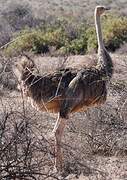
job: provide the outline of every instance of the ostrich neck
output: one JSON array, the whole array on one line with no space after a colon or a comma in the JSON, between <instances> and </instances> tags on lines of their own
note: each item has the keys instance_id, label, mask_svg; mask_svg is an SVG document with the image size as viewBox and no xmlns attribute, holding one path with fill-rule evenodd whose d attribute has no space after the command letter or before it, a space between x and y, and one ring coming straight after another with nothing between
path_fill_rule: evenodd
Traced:
<instances>
[{"instance_id":1,"label":"ostrich neck","mask_svg":"<svg viewBox=\"0 0 127 180\"><path fill-rule=\"evenodd\" d=\"M111 79L113 72L113 65L112 60L109 54L105 48L104 45L102 35L100 20L100 15L99 17L95 11L95 23L97 36L98 46L98 60L97 67L101 70L103 71L101 72L105 72L106 76L110 77Z\"/></svg>"},{"instance_id":2,"label":"ostrich neck","mask_svg":"<svg viewBox=\"0 0 127 180\"><path fill-rule=\"evenodd\" d=\"M98 50L103 49L104 49L103 38L102 37L102 33L100 21L100 16L96 14L98 13L95 12L95 23L97 36L98 46Z\"/></svg>"}]
</instances>

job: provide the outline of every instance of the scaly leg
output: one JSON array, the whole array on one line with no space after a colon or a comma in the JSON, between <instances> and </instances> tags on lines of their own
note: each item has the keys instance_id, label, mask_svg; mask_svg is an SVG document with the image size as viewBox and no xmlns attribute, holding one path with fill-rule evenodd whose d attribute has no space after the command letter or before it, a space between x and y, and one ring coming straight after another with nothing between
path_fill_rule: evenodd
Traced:
<instances>
[{"instance_id":1,"label":"scaly leg","mask_svg":"<svg viewBox=\"0 0 127 180\"><path fill-rule=\"evenodd\" d=\"M61 145L61 141L65 126L67 122L67 119L66 119L59 117L58 118L53 131L55 132L55 166L58 170L62 170L63 163L62 156Z\"/></svg>"}]
</instances>

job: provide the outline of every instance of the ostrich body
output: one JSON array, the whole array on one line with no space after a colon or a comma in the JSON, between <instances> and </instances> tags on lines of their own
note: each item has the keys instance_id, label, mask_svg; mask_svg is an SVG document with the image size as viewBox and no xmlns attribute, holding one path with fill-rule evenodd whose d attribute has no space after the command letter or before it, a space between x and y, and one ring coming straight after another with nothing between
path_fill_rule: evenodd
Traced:
<instances>
[{"instance_id":1,"label":"ostrich body","mask_svg":"<svg viewBox=\"0 0 127 180\"><path fill-rule=\"evenodd\" d=\"M34 66L34 64L25 57L18 63L16 65L16 74L22 87L24 94L32 99L34 106L38 107L42 111L47 111L58 113L58 118L56 122L55 126L53 130L55 137L55 153L56 151L55 165L58 169L62 167L62 162L61 141L64 129L66 125L70 113L75 112L82 111L86 111L89 107L96 106L102 104L106 101L107 93L106 85L112 76L113 72L113 64L110 56L104 46L103 42L101 29L100 22L100 15L109 8L102 6L97 6L95 9L95 22L98 44L98 62L95 67L87 68L82 68L81 70L71 69L70 68L66 69L62 69L53 73L48 74L45 76L34 75L32 71Z\"/></svg>"}]
</instances>

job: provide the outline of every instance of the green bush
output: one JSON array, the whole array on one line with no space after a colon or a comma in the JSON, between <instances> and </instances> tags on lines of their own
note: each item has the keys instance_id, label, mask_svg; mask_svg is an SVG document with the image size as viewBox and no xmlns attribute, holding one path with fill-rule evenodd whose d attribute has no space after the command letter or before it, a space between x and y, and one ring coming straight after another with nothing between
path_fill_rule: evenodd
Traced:
<instances>
[{"instance_id":1,"label":"green bush","mask_svg":"<svg viewBox=\"0 0 127 180\"><path fill-rule=\"evenodd\" d=\"M85 41L82 39L75 39L71 41L68 47L69 48L69 52L73 54L85 54L86 50L86 41Z\"/></svg>"},{"instance_id":2,"label":"green bush","mask_svg":"<svg viewBox=\"0 0 127 180\"><path fill-rule=\"evenodd\" d=\"M104 38L106 47L112 51L114 51L120 47L120 45L124 43L125 42L127 42L127 17L119 17L115 16L111 16L107 18L105 22L104 20Z\"/></svg>"},{"instance_id":3,"label":"green bush","mask_svg":"<svg viewBox=\"0 0 127 180\"><path fill-rule=\"evenodd\" d=\"M92 50L92 52L97 50L97 43L96 32L94 27L89 27L86 31L87 46L87 52L91 52Z\"/></svg>"},{"instance_id":4,"label":"green bush","mask_svg":"<svg viewBox=\"0 0 127 180\"><path fill-rule=\"evenodd\" d=\"M104 38L104 42L107 49L111 51L114 51L120 47L120 45L124 44L124 42L127 42L127 17L120 17L113 15L109 15L111 16L105 17L102 20L102 29ZM87 40L87 49L88 53L90 51L97 50L98 45L97 44L97 40L96 36L95 27L89 27L86 32Z\"/></svg>"},{"instance_id":5,"label":"green bush","mask_svg":"<svg viewBox=\"0 0 127 180\"><path fill-rule=\"evenodd\" d=\"M70 19L60 18L56 21L55 21L51 24L45 24L43 27L36 29L29 30L31 29L22 30L17 36L14 36L14 42L9 45L5 52L8 55L16 55L23 51L32 51L35 53L47 53L53 48L49 48L53 46L56 51L55 55L56 54L64 54L68 53L75 54L84 54L86 51L87 46L86 41L87 43L85 36L86 24L81 24L80 26L73 21L73 19Z\"/></svg>"},{"instance_id":6,"label":"green bush","mask_svg":"<svg viewBox=\"0 0 127 180\"><path fill-rule=\"evenodd\" d=\"M46 53L50 52L50 47L54 47L56 54L67 54L65 53L74 54L84 54L87 52L96 51L98 46L97 43L96 33L94 25L90 26L88 26L84 23L79 25L78 24L74 24L73 21L60 20L55 24L46 26L41 28L35 29L29 30L31 29L22 30L19 34L14 37L15 41L10 44L4 52L8 55L16 55L22 52L23 51L32 51L35 53ZM104 17L102 20L102 26L105 46L111 51L113 51L120 47L120 45L127 41L127 18L125 17L119 17L111 15L107 17L109 18Z\"/></svg>"},{"instance_id":7,"label":"green bush","mask_svg":"<svg viewBox=\"0 0 127 180\"><path fill-rule=\"evenodd\" d=\"M13 39L15 39L14 42L13 42L9 45L7 49L5 49L5 53L10 56L11 55L16 55L22 52L23 51L27 51L34 50L35 48L35 51L37 46L38 46L38 50L39 52L39 48L43 46L42 40L43 36L43 33L41 31L31 30L33 31L27 30L22 31L20 34L18 34L16 38Z\"/></svg>"}]
</instances>

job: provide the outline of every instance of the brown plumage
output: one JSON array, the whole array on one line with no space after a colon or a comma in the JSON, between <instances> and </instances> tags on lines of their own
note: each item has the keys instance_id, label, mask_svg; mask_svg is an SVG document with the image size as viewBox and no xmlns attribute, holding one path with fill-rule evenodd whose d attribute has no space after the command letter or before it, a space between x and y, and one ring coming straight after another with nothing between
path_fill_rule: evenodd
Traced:
<instances>
[{"instance_id":1,"label":"brown plumage","mask_svg":"<svg viewBox=\"0 0 127 180\"><path fill-rule=\"evenodd\" d=\"M42 111L47 111L54 112L59 114L56 124L53 131L55 133L56 141L56 159L55 163L56 167L61 168L62 166L62 154L60 146L62 136L67 119L70 113L80 111L86 111L89 107L96 106L100 105L106 101L107 93L106 85L112 76L113 72L113 66L111 58L104 46L103 43L100 22L100 15L106 10L108 10L108 8L101 6L97 6L95 9L95 21L98 43L98 63L95 67L87 68L83 68L79 70L75 69L62 69L53 73L47 74L44 76L35 75L33 71L34 67L34 63L26 57L23 57L21 61L16 65L15 72L18 78L23 90L24 94L32 99L34 106L39 108Z\"/></svg>"}]
</instances>

